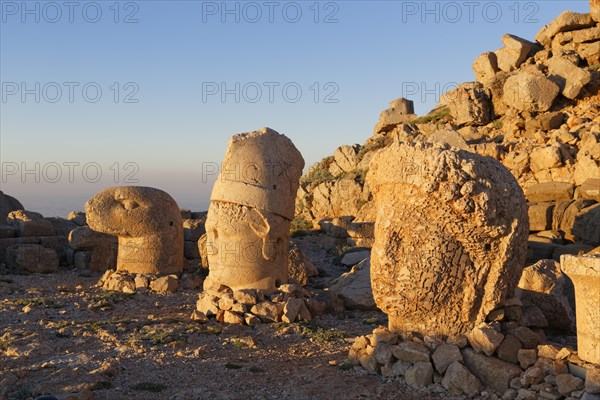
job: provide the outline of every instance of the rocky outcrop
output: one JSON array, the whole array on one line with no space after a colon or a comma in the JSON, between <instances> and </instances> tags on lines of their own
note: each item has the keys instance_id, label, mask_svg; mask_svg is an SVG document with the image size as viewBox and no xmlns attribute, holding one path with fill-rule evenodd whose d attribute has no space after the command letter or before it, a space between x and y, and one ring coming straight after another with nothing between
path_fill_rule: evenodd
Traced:
<instances>
[{"instance_id":1,"label":"rocky outcrop","mask_svg":"<svg viewBox=\"0 0 600 400\"><path fill-rule=\"evenodd\" d=\"M23 205L16 199L0 191L0 224L4 224L8 215L11 211L24 210Z\"/></svg>"},{"instance_id":2,"label":"rocky outcrop","mask_svg":"<svg viewBox=\"0 0 600 400\"><path fill-rule=\"evenodd\" d=\"M368 258L353 266L349 272L343 274L330 285L330 290L338 295L342 300L346 308L352 310L375 310L377 309L371 288L370 273L370 260Z\"/></svg>"},{"instance_id":3,"label":"rocky outcrop","mask_svg":"<svg viewBox=\"0 0 600 400\"><path fill-rule=\"evenodd\" d=\"M288 264L288 278L294 282L302 286L306 286L308 284L311 277L318 275L318 271L313 263L291 239L289 243Z\"/></svg>"},{"instance_id":4,"label":"rocky outcrop","mask_svg":"<svg viewBox=\"0 0 600 400\"><path fill-rule=\"evenodd\" d=\"M383 111L380 115L379 120L374 129L375 133L387 132L394 129L398 124L410 122L416 118L414 111L414 105L412 101L403 98L399 98L389 103L389 108Z\"/></svg>"},{"instance_id":5,"label":"rocky outcrop","mask_svg":"<svg viewBox=\"0 0 600 400\"><path fill-rule=\"evenodd\" d=\"M381 114L376 133L361 145L351 145L352 162L340 168L336 160L343 147L311 168L303 178L296 202L297 214L317 227L320 220L346 217L353 219L342 228L345 232L342 236L350 246L372 246L372 230L374 219L371 188L363 183L372 158L380 151L397 142L420 142L441 143L496 159L508 168L524 191L531 208L531 239L528 259L530 263L600 245L598 239L600 222L596 208L592 208L600 199L600 104L597 95L600 85L600 28L590 15L565 12L541 30L536 43L511 35L502 36L503 48L493 52L485 52L474 61L473 70L477 81L460 85L443 96L440 105L421 118L404 118L408 110L400 107L402 118L395 121L388 120L389 111ZM594 200L583 208L573 204L569 211L557 206L559 201ZM592 2L592 16L598 7ZM552 238L547 237L546 231L552 231Z\"/></svg>"},{"instance_id":6,"label":"rocky outcrop","mask_svg":"<svg viewBox=\"0 0 600 400\"><path fill-rule=\"evenodd\" d=\"M457 125L485 125L491 121L491 116L492 112L490 100L490 91L481 84L477 82L472 82L459 85L458 87L444 94L440 99L440 104L448 107L450 114Z\"/></svg>"},{"instance_id":7,"label":"rocky outcrop","mask_svg":"<svg viewBox=\"0 0 600 400\"><path fill-rule=\"evenodd\" d=\"M550 328L571 333L575 333L575 316L570 304L566 295L567 283L565 278L560 268L560 264L553 260L541 260L533 265L529 266L524 269L518 285L518 295L525 304L530 303L538 307L543 314Z\"/></svg>"},{"instance_id":8,"label":"rocky outcrop","mask_svg":"<svg viewBox=\"0 0 600 400\"><path fill-rule=\"evenodd\" d=\"M116 236L109 235L94 231L87 226L81 226L72 230L69 235L69 246L74 252L74 263L81 269L88 269L99 272L103 272L109 269L116 269L117 263L118 240Z\"/></svg>"}]
</instances>

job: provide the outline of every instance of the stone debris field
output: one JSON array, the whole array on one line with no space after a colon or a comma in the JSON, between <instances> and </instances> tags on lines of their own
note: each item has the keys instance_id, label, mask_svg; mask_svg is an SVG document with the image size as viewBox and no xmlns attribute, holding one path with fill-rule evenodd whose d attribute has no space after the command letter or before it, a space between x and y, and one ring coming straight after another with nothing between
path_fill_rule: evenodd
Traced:
<instances>
[{"instance_id":1,"label":"stone debris field","mask_svg":"<svg viewBox=\"0 0 600 400\"><path fill-rule=\"evenodd\" d=\"M373 399L600 400L600 0L590 0L590 13L564 12L540 30L532 41L508 34L501 37L502 48L481 54L472 64L475 81L462 83L442 96L438 105L425 116L416 116L411 99L394 99L380 115L372 134L363 144L343 145L302 174L306 162L289 137L269 128L231 136L206 212L181 209L174 198L160 189L140 186L106 187L65 218L45 216L26 209L17 199L0 191L0 400L171 399Z\"/></svg>"}]
</instances>

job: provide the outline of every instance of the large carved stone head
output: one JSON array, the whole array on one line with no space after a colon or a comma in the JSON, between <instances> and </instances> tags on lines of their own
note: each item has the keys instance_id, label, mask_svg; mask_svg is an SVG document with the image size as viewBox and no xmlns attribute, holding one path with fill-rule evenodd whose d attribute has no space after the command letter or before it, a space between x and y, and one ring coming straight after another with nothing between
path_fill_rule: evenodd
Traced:
<instances>
[{"instance_id":1,"label":"large carved stone head","mask_svg":"<svg viewBox=\"0 0 600 400\"><path fill-rule=\"evenodd\" d=\"M106 188L87 201L86 206L86 217L88 224L93 230L119 237L119 242L117 270L124 270L137 273L158 274L164 274L180 272L183 268L183 229L180 211L177 204L170 195L158 189L147 187L122 186Z\"/></svg>"},{"instance_id":2,"label":"large carved stone head","mask_svg":"<svg viewBox=\"0 0 600 400\"><path fill-rule=\"evenodd\" d=\"M235 290L248 288L261 289L268 293L274 291L277 286L287 282L287 251L290 223L294 216L295 199L304 163L303 158L290 139L268 128L257 131L233 136L229 143L220 174L214 186L206 222L209 275L205 282L205 287L223 284Z\"/></svg>"},{"instance_id":3,"label":"large carved stone head","mask_svg":"<svg viewBox=\"0 0 600 400\"><path fill-rule=\"evenodd\" d=\"M397 331L416 331L425 334L456 334L465 333L484 320L487 314L502 303L507 295L516 287L524 265L527 247L528 221L526 203L522 190L510 172L496 160L461 150L425 143L396 143L376 154L371 163L367 181L372 191L377 212L374 243L371 258L371 278L374 297L378 306L389 315L390 329Z\"/></svg>"}]
</instances>

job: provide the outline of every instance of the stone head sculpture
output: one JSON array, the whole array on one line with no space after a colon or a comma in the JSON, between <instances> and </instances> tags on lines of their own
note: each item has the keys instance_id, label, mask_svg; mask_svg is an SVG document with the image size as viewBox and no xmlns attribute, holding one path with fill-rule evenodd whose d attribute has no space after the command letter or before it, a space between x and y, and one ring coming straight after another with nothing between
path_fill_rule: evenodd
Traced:
<instances>
[{"instance_id":1,"label":"stone head sculpture","mask_svg":"<svg viewBox=\"0 0 600 400\"><path fill-rule=\"evenodd\" d=\"M219 176L213 188L206 224L209 273L204 285L205 289L212 286L225 285L235 290L244 289L260 289L268 293L273 292L277 286L288 281L287 252L290 224L294 216L295 199L304 163L303 158L290 139L266 127L258 131L235 135L230 140Z\"/></svg>"},{"instance_id":2,"label":"stone head sculpture","mask_svg":"<svg viewBox=\"0 0 600 400\"><path fill-rule=\"evenodd\" d=\"M118 237L117 269L133 273L146 274L167 274L178 273L183 270L183 228L179 207L172 197L163 191L148 187L121 186L106 188L88 200L85 207L87 222L91 229Z\"/></svg>"},{"instance_id":3,"label":"stone head sculpture","mask_svg":"<svg viewBox=\"0 0 600 400\"><path fill-rule=\"evenodd\" d=\"M505 167L495 160L465 151L422 142L412 143L396 143L375 155L370 165L367 181L372 191L377 213L375 225L375 239L371 256L371 280L374 297L379 308L389 315L389 329L398 332L419 332L425 334L464 334L484 320L489 312L501 305L507 295L516 287L524 265L527 250L528 218L525 198L521 189L514 178Z\"/></svg>"}]
</instances>

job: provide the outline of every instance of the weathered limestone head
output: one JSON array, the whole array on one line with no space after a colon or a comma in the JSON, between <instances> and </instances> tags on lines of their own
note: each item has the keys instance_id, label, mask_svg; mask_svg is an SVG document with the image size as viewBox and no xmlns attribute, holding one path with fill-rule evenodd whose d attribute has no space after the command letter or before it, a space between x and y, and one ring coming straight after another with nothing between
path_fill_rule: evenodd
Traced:
<instances>
[{"instance_id":1,"label":"weathered limestone head","mask_svg":"<svg viewBox=\"0 0 600 400\"><path fill-rule=\"evenodd\" d=\"M205 289L214 286L225 285L235 289L261 289L268 293L274 291L276 287L287 282L287 251L290 223L294 216L295 199L304 163L303 158L290 139L267 127L258 131L235 135L230 140L219 176L213 188L206 222L209 275L205 281Z\"/></svg>"},{"instance_id":2,"label":"weathered limestone head","mask_svg":"<svg viewBox=\"0 0 600 400\"><path fill-rule=\"evenodd\" d=\"M425 334L464 334L483 321L488 313L502 304L508 294L514 290L520 278L527 251L528 217L525 198L519 185L507 169L494 159L437 144L397 142L375 155L370 165L367 181L372 191L377 213L375 227L375 239L371 256L371 278L374 297L379 308L389 315L389 328L394 331L419 332Z\"/></svg>"},{"instance_id":3,"label":"weathered limestone head","mask_svg":"<svg viewBox=\"0 0 600 400\"><path fill-rule=\"evenodd\" d=\"M273 213L289 220L294 219L295 200L304 163L302 156L290 139L269 128L263 128L258 131L234 135L229 142L219 176L213 188L210 201L227 202L246 206Z\"/></svg>"},{"instance_id":4,"label":"weathered limestone head","mask_svg":"<svg viewBox=\"0 0 600 400\"><path fill-rule=\"evenodd\" d=\"M87 223L93 230L111 235L118 236L119 243L117 261L117 269L134 273L145 274L167 274L178 273L183 270L183 227L179 207L173 198L165 192L158 189L147 187L122 186L106 188L88 200L85 207Z\"/></svg>"}]
</instances>

